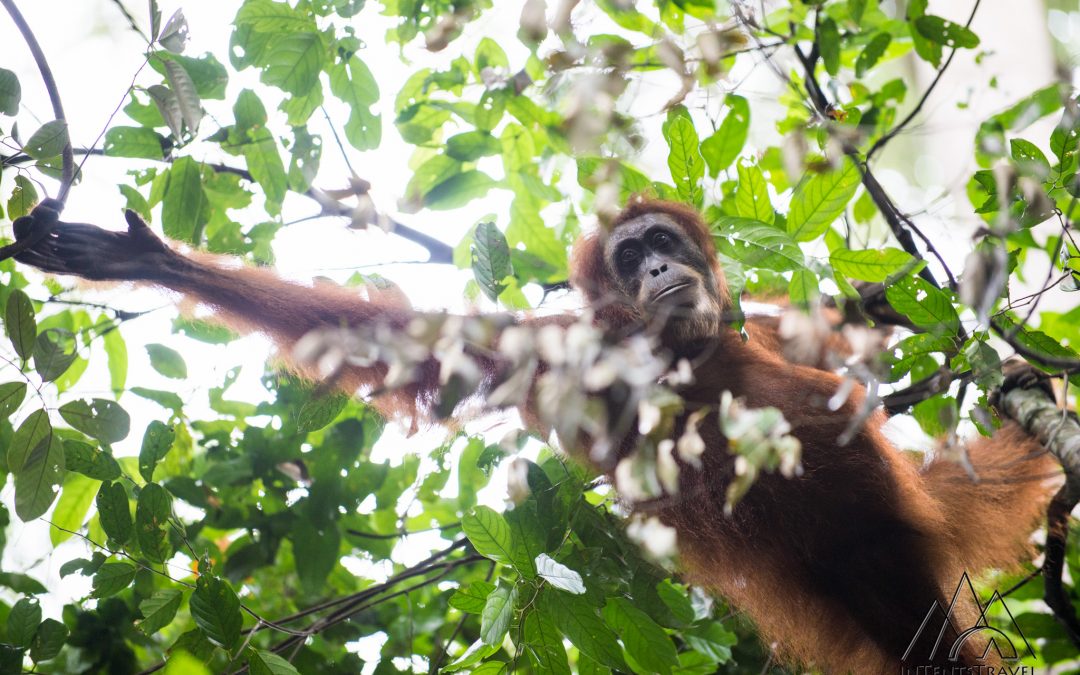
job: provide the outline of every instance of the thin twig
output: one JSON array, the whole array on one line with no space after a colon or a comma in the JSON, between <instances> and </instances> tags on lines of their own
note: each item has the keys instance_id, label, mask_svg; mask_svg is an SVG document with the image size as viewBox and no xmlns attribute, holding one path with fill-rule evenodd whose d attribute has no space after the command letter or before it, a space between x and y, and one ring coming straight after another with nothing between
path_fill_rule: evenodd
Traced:
<instances>
[{"instance_id":1,"label":"thin twig","mask_svg":"<svg viewBox=\"0 0 1080 675\"><path fill-rule=\"evenodd\" d=\"M57 200L64 203L74 178L74 157L67 123L57 85L46 58L33 32L13 0L0 0L23 37L34 58L51 101L55 119L64 123L65 127L66 141L61 154L62 158L62 166L61 185L57 196Z\"/></svg>"},{"instance_id":2,"label":"thin twig","mask_svg":"<svg viewBox=\"0 0 1080 675\"><path fill-rule=\"evenodd\" d=\"M869 162L873 155L894 137L900 133L920 112L929 97L950 65L959 48L953 47L948 57L938 70L934 78L914 108L910 111L908 115L888 132L879 138L875 142L866 153L866 161ZM965 24L965 28L969 28L979 7L981 0L975 0L973 7Z\"/></svg>"}]
</instances>

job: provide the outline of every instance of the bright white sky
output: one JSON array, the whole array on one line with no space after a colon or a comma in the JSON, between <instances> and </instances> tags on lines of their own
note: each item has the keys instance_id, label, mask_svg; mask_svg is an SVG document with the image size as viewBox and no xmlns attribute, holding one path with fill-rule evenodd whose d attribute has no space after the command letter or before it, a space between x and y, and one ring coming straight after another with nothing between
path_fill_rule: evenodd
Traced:
<instances>
[{"instance_id":1,"label":"bright white sky","mask_svg":"<svg viewBox=\"0 0 1080 675\"><path fill-rule=\"evenodd\" d=\"M946 123L918 129L933 140L919 150L939 151L909 166L890 162L915 178L914 188L886 166L878 174L903 205L922 206L955 186L958 156L968 157L975 122L1013 98L1048 82L1051 76L1044 20L1040 0L1022 0L1032 11L1023 11L1014 3L985 3L975 25L998 68L1000 90L971 92L971 107L957 113L952 103L967 91L964 81L944 83L928 113L945 115ZM89 146L103 129L142 62L143 40L128 28L112 0L22 0L18 3L37 35L55 73L76 145ZM399 284L418 307L465 309L461 292L471 273L442 266L385 263L423 259L425 251L403 240L377 232L350 232L339 219L302 222L279 232L275 248L281 273L302 280L318 274L344 280L359 266L368 266ZM196 418L205 411L205 389L221 384L226 368L243 363L243 374L228 396L251 401L266 396L259 382L269 350L266 340L252 336L220 348L170 335L171 308L124 325L130 360L128 385L177 391L190 402L188 411ZM521 3L499 0L483 18L469 26L466 36L438 55L412 49L413 63L401 63L397 47L383 44L388 22L369 6L353 24L369 47L361 55L377 77L382 90L383 145L366 154L349 149L350 160L360 176L372 182L377 206L397 216L395 205L412 173L407 165L413 149L399 139L392 123L392 99L409 74L426 65L438 67L486 34L498 38L516 32ZM29 573L62 592L44 605L47 616L57 616L64 600L85 594L90 582L71 576L61 585L57 572L63 561L86 554L85 545L73 539L49 555L48 530L44 523L14 524L2 569ZM143 165L139 160L92 158L85 165L85 181L72 190L65 217L120 228L123 201L116 187L128 169ZM3 66L18 73L23 87L23 110L18 119L23 139L53 116L33 62L7 17L0 15L0 44L5 45ZM492 212L505 227L510 194L494 189L487 197L453 213L431 212L399 216L402 221L455 246L476 221ZM224 63L237 0L192 0L182 5L191 28L188 55L211 51ZM776 99L781 86L767 68L754 68L749 62L730 79L753 104L751 144L773 132L766 102ZM659 138L660 108L676 88L661 78L632 91L632 109L646 127L646 138ZM967 250L966 229L939 226L951 213L950 201L935 201L927 227L958 267ZM178 382L161 377L151 369L142 344L158 341L178 349L186 358L190 378ZM323 136L322 170L316 184L326 188L343 187L348 172L318 112L310 127ZM116 447L117 454L136 454L145 424L166 416L160 407L129 394L120 399L134 420L130 438ZM132 311L167 304L167 299L154 291L107 290L71 294ZM203 122L203 132L231 119L231 102L243 87L258 87L251 71L231 75L226 100L203 102L210 114ZM76 391L85 395L108 393L104 353L97 350ZM665 149L658 141L647 148L638 164L655 177L665 176ZM318 205L293 194L286 201L282 217L287 222L315 213ZM406 443L392 431L392 447L422 450L436 446L443 433L436 430ZM514 64L522 64L527 53L516 40L499 40ZM609 22L587 10L581 17L587 29L610 31ZM921 91L924 72L917 77L900 65L897 74L909 78L909 98ZM124 5L147 27L145 1L129 0ZM189 152L197 159L222 160L209 147L194 146ZM487 499L501 502L504 482L497 476ZM277 104L269 88L257 88L272 115ZM340 125L346 117L328 95L327 108ZM160 80L148 66L137 81L146 86ZM933 3L931 8L947 15L962 13L948 3ZM160 5L166 19L180 4L165 0ZM417 548L400 547L401 560L408 561ZM255 222L258 209L233 216ZM0 496L10 506L13 492L9 484ZM0 194L10 193L11 175L6 175ZM132 124L121 111L112 125ZM1044 145L1046 134L1032 133L1028 138ZM14 374L0 372L0 382L14 379ZM1000 23L1000 10L1008 11L1008 23ZM971 58L958 57L957 70ZM559 218L558 205L548 215ZM1007 34L993 28L1008 25Z\"/></svg>"}]
</instances>

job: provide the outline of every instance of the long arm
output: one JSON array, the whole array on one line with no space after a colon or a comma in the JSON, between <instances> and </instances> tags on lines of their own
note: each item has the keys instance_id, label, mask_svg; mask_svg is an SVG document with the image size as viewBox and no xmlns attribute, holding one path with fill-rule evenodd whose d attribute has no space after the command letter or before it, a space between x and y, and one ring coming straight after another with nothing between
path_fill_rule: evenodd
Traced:
<instances>
[{"instance_id":1,"label":"long arm","mask_svg":"<svg viewBox=\"0 0 1080 675\"><path fill-rule=\"evenodd\" d=\"M126 212L127 232L111 232L93 225L58 221L58 204L48 200L14 223L16 237L23 240L42 227L50 230L42 241L18 255L17 259L48 272L75 275L94 280L121 280L148 283L178 292L213 309L221 322L242 331L266 332L279 345L286 360L313 378L327 375L294 358L294 349L303 337L324 328L330 341L333 329L346 328L352 331L381 331L385 335L404 337L412 321L426 318L436 323L447 320L446 315L416 313L405 302L371 295L366 299L354 291L326 283L310 287L281 279L272 270L247 267L230 258L203 254L183 255L163 243L133 211ZM382 400L384 410L411 413L437 405L446 374L438 359L428 354L408 362L410 372L393 383L393 392ZM379 357L365 363L346 354L341 368L335 372L335 383L350 394L359 389L381 393L393 363ZM467 393L484 393L497 378L500 365L489 344L470 345L467 358L475 365L478 377ZM494 320L505 327L519 321L508 316Z\"/></svg>"}]
</instances>

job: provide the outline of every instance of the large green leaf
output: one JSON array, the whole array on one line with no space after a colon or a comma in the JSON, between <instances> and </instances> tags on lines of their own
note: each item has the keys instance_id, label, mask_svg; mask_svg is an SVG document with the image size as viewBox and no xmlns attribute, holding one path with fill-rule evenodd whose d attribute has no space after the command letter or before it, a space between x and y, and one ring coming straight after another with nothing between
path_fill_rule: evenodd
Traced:
<instances>
[{"instance_id":1,"label":"large green leaf","mask_svg":"<svg viewBox=\"0 0 1080 675\"><path fill-rule=\"evenodd\" d=\"M145 557L152 562L162 563L170 557L172 550L168 536L168 520L171 515L171 499L167 491L161 486L155 483L148 483L140 491L136 505L135 527L136 539L140 549Z\"/></svg>"},{"instance_id":2,"label":"large green leaf","mask_svg":"<svg viewBox=\"0 0 1080 675\"><path fill-rule=\"evenodd\" d=\"M657 673L670 673L672 668L678 665L677 651L669 636L645 613L636 607L627 598L616 597L609 598L603 612L604 619L617 633L626 649L636 662L650 672Z\"/></svg>"},{"instance_id":3,"label":"large green leaf","mask_svg":"<svg viewBox=\"0 0 1080 675\"><path fill-rule=\"evenodd\" d=\"M886 289L886 298L892 307L907 317L917 326L935 332L954 335L959 329L959 318L956 311L947 295L920 277L909 276L890 284Z\"/></svg>"},{"instance_id":4,"label":"large green leaf","mask_svg":"<svg viewBox=\"0 0 1080 675\"><path fill-rule=\"evenodd\" d=\"M37 327L33 305L28 297L23 291L16 289L10 293L7 300L4 323L5 329L16 352L23 360L29 359L33 351L34 343L37 336Z\"/></svg>"},{"instance_id":5,"label":"large green leaf","mask_svg":"<svg viewBox=\"0 0 1080 675\"><path fill-rule=\"evenodd\" d=\"M17 515L25 522L36 518L44 514L55 500L64 475L64 455L61 443L53 433L48 433L32 449L21 468L15 472L15 506Z\"/></svg>"},{"instance_id":6,"label":"large green leaf","mask_svg":"<svg viewBox=\"0 0 1080 675\"><path fill-rule=\"evenodd\" d=\"M6 69L0 68L0 114L4 114L8 116L14 117L18 112L21 99L21 87L18 79L15 73Z\"/></svg>"},{"instance_id":7,"label":"large green leaf","mask_svg":"<svg viewBox=\"0 0 1080 675\"><path fill-rule=\"evenodd\" d=\"M12 606L8 614L6 624L6 642L18 647L29 647L40 624L42 613L40 604L37 598L22 598Z\"/></svg>"},{"instance_id":8,"label":"large green leaf","mask_svg":"<svg viewBox=\"0 0 1080 675\"><path fill-rule=\"evenodd\" d=\"M236 594L226 581L207 575L201 575L189 602L192 617L199 628L212 642L230 651L239 642L242 623L240 602Z\"/></svg>"},{"instance_id":9,"label":"large green leaf","mask_svg":"<svg viewBox=\"0 0 1080 675\"><path fill-rule=\"evenodd\" d=\"M124 545L129 541L134 531L134 527L127 493L123 485L119 483L104 483L96 496L96 505L98 512L100 525L111 542L117 545Z\"/></svg>"},{"instance_id":10,"label":"large green leaf","mask_svg":"<svg viewBox=\"0 0 1080 675\"><path fill-rule=\"evenodd\" d=\"M68 141L68 130L66 122L59 120L53 120L42 125L26 142L22 150L35 159L48 159L59 155Z\"/></svg>"},{"instance_id":11,"label":"large green leaf","mask_svg":"<svg viewBox=\"0 0 1080 675\"><path fill-rule=\"evenodd\" d=\"M78 473L68 472L66 476L60 496L52 515L51 521L55 527L50 528L50 540L54 547L71 537L71 533L79 530L85 521L90 505L94 500L101 484Z\"/></svg>"},{"instance_id":12,"label":"large green leaf","mask_svg":"<svg viewBox=\"0 0 1080 675\"><path fill-rule=\"evenodd\" d=\"M140 602L139 609L144 617L135 623L139 630L147 635L153 635L173 621L182 601L182 594L179 589L165 588L157 591L150 597Z\"/></svg>"},{"instance_id":13,"label":"large green leaf","mask_svg":"<svg viewBox=\"0 0 1080 675\"><path fill-rule=\"evenodd\" d=\"M627 667L615 635L600 617L598 611L581 596L553 590L541 591L538 602L541 610L548 614L561 632L584 654L613 669L626 670Z\"/></svg>"},{"instance_id":14,"label":"large green leaf","mask_svg":"<svg viewBox=\"0 0 1080 675\"><path fill-rule=\"evenodd\" d=\"M710 175L717 176L733 162L742 150L749 133L750 111L747 99L735 94L728 94L727 101L730 109L715 133L702 142L700 151L708 165Z\"/></svg>"},{"instance_id":15,"label":"large green leaf","mask_svg":"<svg viewBox=\"0 0 1080 675\"><path fill-rule=\"evenodd\" d=\"M911 255L899 249L891 248L868 250L852 250L839 247L830 254L830 261L835 271L848 277L871 282L882 282L891 276L913 271L924 264L920 261L916 261Z\"/></svg>"},{"instance_id":16,"label":"large green leaf","mask_svg":"<svg viewBox=\"0 0 1080 675\"><path fill-rule=\"evenodd\" d=\"M811 241L823 234L829 227L844 211L847 204L854 195L862 179L859 170L850 160L845 160L842 168L813 176L802 183L793 194L787 222L787 232L797 241Z\"/></svg>"},{"instance_id":17,"label":"large green leaf","mask_svg":"<svg viewBox=\"0 0 1080 675\"><path fill-rule=\"evenodd\" d=\"M739 178L735 194L735 202L736 210L739 216L769 224L773 222L774 212L769 196L766 181L760 168L756 165L749 165L737 164L738 180Z\"/></svg>"},{"instance_id":18,"label":"large green leaf","mask_svg":"<svg viewBox=\"0 0 1080 675\"><path fill-rule=\"evenodd\" d=\"M130 416L119 404L111 400L94 398L89 401L82 399L69 402L59 408L60 416L74 428L106 443L116 443L127 437L130 429Z\"/></svg>"},{"instance_id":19,"label":"large green leaf","mask_svg":"<svg viewBox=\"0 0 1080 675\"><path fill-rule=\"evenodd\" d=\"M701 205L703 195L700 183L704 175L704 164L696 131L692 122L688 116L676 115L665 124L664 135L669 147L668 166L680 199L690 204Z\"/></svg>"},{"instance_id":20,"label":"large green leaf","mask_svg":"<svg viewBox=\"0 0 1080 675\"><path fill-rule=\"evenodd\" d=\"M759 221L743 218L723 217L717 223L717 228L714 232L714 240L719 252L742 263L747 266L767 269L778 272L795 270L805 267L805 257L795 241L783 231Z\"/></svg>"},{"instance_id":21,"label":"large green leaf","mask_svg":"<svg viewBox=\"0 0 1080 675\"><path fill-rule=\"evenodd\" d=\"M478 552L494 560L507 564L511 563L512 537L510 528L503 516L489 507L483 506L477 506L472 513L465 516L462 520L462 527L466 535Z\"/></svg>"},{"instance_id":22,"label":"large green leaf","mask_svg":"<svg viewBox=\"0 0 1080 675\"><path fill-rule=\"evenodd\" d=\"M154 419L148 426L143 437L138 460L140 475L148 482L152 482L154 470L158 462L163 459L173 445L176 435L174 428Z\"/></svg>"},{"instance_id":23,"label":"large green leaf","mask_svg":"<svg viewBox=\"0 0 1080 675\"><path fill-rule=\"evenodd\" d=\"M513 273L510 258L510 248L504 235L491 221L478 224L473 234L472 267L474 277L481 288L490 300L495 301L506 287L503 281Z\"/></svg>"},{"instance_id":24,"label":"large green leaf","mask_svg":"<svg viewBox=\"0 0 1080 675\"><path fill-rule=\"evenodd\" d=\"M501 645L510 625L517 597L516 587L501 585L487 595L485 606L482 611L482 617L480 636L482 641L493 646Z\"/></svg>"}]
</instances>

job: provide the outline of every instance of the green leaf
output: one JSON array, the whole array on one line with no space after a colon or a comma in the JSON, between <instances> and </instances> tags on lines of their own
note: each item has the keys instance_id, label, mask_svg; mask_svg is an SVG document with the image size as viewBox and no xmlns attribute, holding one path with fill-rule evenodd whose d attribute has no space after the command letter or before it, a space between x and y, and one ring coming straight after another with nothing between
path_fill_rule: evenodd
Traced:
<instances>
[{"instance_id":1,"label":"green leaf","mask_svg":"<svg viewBox=\"0 0 1080 675\"><path fill-rule=\"evenodd\" d=\"M423 196L423 202L426 207L435 210L447 210L461 207L473 200L483 196L493 187L497 185L496 181L486 174L477 170L466 170L452 176L435 186Z\"/></svg>"},{"instance_id":2,"label":"green leaf","mask_svg":"<svg viewBox=\"0 0 1080 675\"><path fill-rule=\"evenodd\" d=\"M923 431L931 437L941 437L955 429L959 416L957 401L952 396L938 395L915 404L912 408L912 415L918 422Z\"/></svg>"},{"instance_id":3,"label":"green leaf","mask_svg":"<svg viewBox=\"0 0 1080 675\"><path fill-rule=\"evenodd\" d=\"M28 215L38 200L38 196L35 188L33 184L27 176L20 174L15 176L15 187L7 203L8 211L7 216L11 221L22 216Z\"/></svg>"},{"instance_id":4,"label":"green leaf","mask_svg":"<svg viewBox=\"0 0 1080 675\"><path fill-rule=\"evenodd\" d=\"M609 598L603 612L604 619L618 634L630 655L641 666L649 672L660 673L670 673L672 668L678 665L678 658L675 646L664 630L646 614L632 605L627 599L620 597Z\"/></svg>"},{"instance_id":5,"label":"green leaf","mask_svg":"<svg viewBox=\"0 0 1080 675\"><path fill-rule=\"evenodd\" d=\"M883 282L891 276L904 272L913 272L916 264L922 267L921 261L917 261L909 254L897 248L887 248L872 250L854 250L840 248L833 251L830 256L830 262L836 272L847 277L872 282Z\"/></svg>"},{"instance_id":6,"label":"green leaf","mask_svg":"<svg viewBox=\"0 0 1080 675\"><path fill-rule=\"evenodd\" d=\"M203 225L203 212L207 204L207 199L203 189L201 171L198 163L190 157L184 156L175 160L168 172L168 182L162 203L162 224L166 235L171 238L192 243L198 243Z\"/></svg>"},{"instance_id":7,"label":"green leaf","mask_svg":"<svg viewBox=\"0 0 1080 675\"><path fill-rule=\"evenodd\" d=\"M501 144L498 138L494 137L491 133L486 131L476 130L455 135L446 140L446 151L449 156L463 162L474 161L482 157L498 154L501 150Z\"/></svg>"},{"instance_id":8,"label":"green leaf","mask_svg":"<svg viewBox=\"0 0 1080 675\"><path fill-rule=\"evenodd\" d=\"M777 272L791 271L805 267L805 259L800 248L786 233L762 222L743 218L723 217L717 223L718 228L713 235L719 252L748 266L772 270Z\"/></svg>"},{"instance_id":9,"label":"green leaf","mask_svg":"<svg viewBox=\"0 0 1080 675\"><path fill-rule=\"evenodd\" d=\"M495 589L495 585L486 581L478 580L470 583L464 587L458 588L448 601L449 605L463 612L480 615L485 607L488 595Z\"/></svg>"},{"instance_id":10,"label":"green leaf","mask_svg":"<svg viewBox=\"0 0 1080 675\"><path fill-rule=\"evenodd\" d=\"M526 614L523 631L527 653L534 659L538 667L538 672L556 675L570 675L571 671L568 664L567 656L560 633L552 618L544 612L534 609Z\"/></svg>"},{"instance_id":11,"label":"green leaf","mask_svg":"<svg viewBox=\"0 0 1080 675\"><path fill-rule=\"evenodd\" d=\"M325 49L320 34L315 32L305 32L282 35L270 43L270 51L266 58L266 66L262 71L261 80L294 95L302 95L312 88L321 73L325 59Z\"/></svg>"},{"instance_id":12,"label":"green leaf","mask_svg":"<svg viewBox=\"0 0 1080 675\"><path fill-rule=\"evenodd\" d=\"M51 518L53 525L49 531L51 544L55 547L70 537L72 532L77 532L82 526L85 521L87 512L99 489L100 483L77 473L67 473L60 496Z\"/></svg>"},{"instance_id":13,"label":"green leaf","mask_svg":"<svg viewBox=\"0 0 1080 675\"><path fill-rule=\"evenodd\" d=\"M37 335L37 328L33 304L23 291L16 289L11 291L7 301L4 321L7 334L16 352L24 361L30 358Z\"/></svg>"},{"instance_id":14,"label":"green leaf","mask_svg":"<svg viewBox=\"0 0 1080 675\"><path fill-rule=\"evenodd\" d=\"M270 131L264 127L246 132L250 139L241 146L248 168L256 182L262 187L266 199L268 212L277 214L288 188L287 174L276 143Z\"/></svg>"},{"instance_id":15,"label":"green leaf","mask_svg":"<svg viewBox=\"0 0 1080 675\"><path fill-rule=\"evenodd\" d=\"M787 232L797 241L811 241L822 235L841 214L856 191L861 179L858 168L849 160L845 160L842 169L812 176L797 187L793 195L787 223Z\"/></svg>"},{"instance_id":16,"label":"green leaf","mask_svg":"<svg viewBox=\"0 0 1080 675\"><path fill-rule=\"evenodd\" d=\"M701 143L700 152L708 165L710 175L716 177L734 161L741 151L748 137L750 114L749 104L744 97L729 93L727 100L730 110L715 133Z\"/></svg>"},{"instance_id":17,"label":"green leaf","mask_svg":"<svg viewBox=\"0 0 1080 675\"><path fill-rule=\"evenodd\" d=\"M149 636L153 635L173 621L182 601L182 592L178 589L166 588L155 591L153 595L139 603L139 610L144 618L136 621L136 627L143 633Z\"/></svg>"},{"instance_id":18,"label":"green leaf","mask_svg":"<svg viewBox=\"0 0 1080 675\"><path fill-rule=\"evenodd\" d=\"M1019 138L1010 139L1011 155L1021 168L1041 179L1045 179L1050 173L1050 162L1039 148L1029 141Z\"/></svg>"},{"instance_id":19,"label":"green leaf","mask_svg":"<svg viewBox=\"0 0 1080 675\"><path fill-rule=\"evenodd\" d=\"M8 383L0 384L0 418L7 418L17 410L24 400L27 389L27 382L12 382Z\"/></svg>"},{"instance_id":20,"label":"green leaf","mask_svg":"<svg viewBox=\"0 0 1080 675\"><path fill-rule=\"evenodd\" d=\"M546 553L542 553L535 558L536 573L554 587L573 594L584 594L586 590L583 580L579 573L549 557Z\"/></svg>"},{"instance_id":21,"label":"green leaf","mask_svg":"<svg viewBox=\"0 0 1080 675\"><path fill-rule=\"evenodd\" d=\"M160 344L150 344L145 346L152 367L163 376L174 379L187 379L187 366L181 354L175 350Z\"/></svg>"},{"instance_id":22,"label":"green leaf","mask_svg":"<svg viewBox=\"0 0 1080 675\"><path fill-rule=\"evenodd\" d=\"M917 54L924 60L930 63L936 68L940 66L942 54L942 46L938 43L928 39L919 32L915 23L919 18L925 16L928 3L928 0L912 0L908 4L906 17L910 25L909 32Z\"/></svg>"},{"instance_id":23,"label":"green leaf","mask_svg":"<svg viewBox=\"0 0 1080 675\"><path fill-rule=\"evenodd\" d=\"M24 464L15 474L15 504L17 516L25 522L36 518L44 514L55 499L64 475L64 457L61 444L54 434L50 433L40 440L27 456Z\"/></svg>"},{"instance_id":24,"label":"green leaf","mask_svg":"<svg viewBox=\"0 0 1080 675\"><path fill-rule=\"evenodd\" d=\"M327 578L334 569L340 557L340 531L334 522L321 527L309 521L297 523L292 535L295 563L297 575L305 589L314 592L320 591L326 583Z\"/></svg>"},{"instance_id":25,"label":"green leaf","mask_svg":"<svg viewBox=\"0 0 1080 675\"><path fill-rule=\"evenodd\" d=\"M312 31L317 28L311 13L294 9L284 2L273 2L269 0L248 0L237 13L235 20L236 25L250 25L254 30L264 33L281 33L285 34Z\"/></svg>"},{"instance_id":26,"label":"green leaf","mask_svg":"<svg viewBox=\"0 0 1080 675\"><path fill-rule=\"evenodd\" d=\"M552 618L553 622L566 637L584 654L613 669L628 670L615 635L599 616L596 609L581 596L552 591L542 592L539 597L539 607Z\"/></svg>"},{"instance_id":27,"label":"green leaf","mask_svg":"<svg viewBox=\"0 0 1080 675\"><path fill-rule=\"evenodd\" d=\"M126 562L110 562L102 565L94 575L92 582L92 596L96 598L104 598L115 594L127 588L134 580L137 569L134 565Z\"/></svg>"},{"instance_id":28,"label":"green leaf","mask_svg":"<svg viewBox=\"0 0 1080 675\"><path fill-rule=\"evenodd\" d=\"M43 621L38 627L30 646L30 657L36 663L53 659L59 654L65 643L69 634L67 627L59 621L50 618Z\"/></svg>"},{"instance_id":29,"label":"green leaf","mask_svg":"<svg viewBox=\"0 0 1080 675\"><path fill-rule=\"evenodd\" d=\"M297 416L297 432L304 433L318 430L325 427L335 420L348 403L349 397L343 394L324 394L306 401Z\"/></svg>"},{"instance_id":30,"label":"green leaf","mask_svg":"<svg viewBox=\"0 0 1080 675\"><path fill-rule=\"evenodd\" d=\"M169 558L172 552L168 537L168 520L171 515L171 499L167 491L161 486L155 483L149 483L143 487L139 494L136 506L135 527L136 539L140 549L145 557L152 562L163 563Z\"/></svg>"},{"instance_id":31,"label":"green leaf","mask_svg":"<svg viewBox=\"0 0 1080 675\"><path fill-rule=\"evenodd\" d=\"M794 306L806 307L821 300L817 275L809 269L800 269L794 271L788 285L789 300Z\"/></svg>"},{"instance_id":32,"label":"green leaf","mask_svg":"<svg viewBox=\"0 0 1080 675\"><path fill-rule=\"evenodd\" d=\"M665 126L663 132L669 148L668 167L680 198L687 203L700 206L703 196L700 183L704 175L704 164L696 131L692 122L687 116L675 115Z\"/></svg>"},{"instance_id":33,"label":"green leaf","mask_svg":"<svg viewBox=\"0 0 1080 675\"><path fill-rule=\"evenodd\" d=\"M13 117L17 115L21 99L21 87L18 79L15 73L9 70L0 68L0 113Z\"/></svg>"},{"instance_id":34,"label":"green leaf","mask_svg":"<svg viewBox=\"0 0 1080 675\"><path fill-rule=\"evenodd\" d=\"M481 616L482 620L480 634L481 640L488 645L496 646L501 645L510 625L517 597L517 588L500 585L488 595Z\"/></svg>"},{"instance_id":35,"label":"green leaf","mask_svg":"<svg viewBox=\"0 0 1080 675\"><path fill-rule=\"evenodd\" d=\"M33 411L27 416L14 433L7 449L7 466L10 471L17 472L25 465L33 449L39 444L42 439L51 434L52 429L48 413L43 409Z\"/></svg>"},{"instance_id":36,"label":"green leaf","mask_svg":"<svg viewBox=\"0 0 1080 675\"><path fill-rule=\"evenodd\" d=\"M148 426L143 437L138 461L140 474L148 483L153 481L153 474L157 463L169 452L177 435L172 427L154 419Z\"/></svg>"},{"instance_id":37,"label":"green leaf","mask_svg":"<svg viewBox=\"0 0 1080 675\"><path fill-rule=\"evenodd\" d=\"M111 400L94 398L89 401L82 399L69 402L59 408L60 416L74 428L105 443L116 443L127 437L130 429L130 416L119 404Z\"/></svg>"},{"instance_id":38,"label":"green leaf","mask_svg":"<svg viewBox=\"0 0 1080 675\"><path fill-rule=\"evenodd\" d=\"M880 59L884 54L892 39L891 33L884 31L880 31L875 35L859 54L855 62L856 77L862 78Z\"/></svg>"},{"instance_id":39,"label":"green leaf","mask_svg":"<svg viewBox=\"0 0 1080 675\"><path fill-rule=\"evenodd\" d=\"M184 122L189 132L194 135L197 131L203 115L200 98L194 83L187 71L181 63L173 58L164 61L167 81L176 98Z\"/></svg>"},{"instance_id":40,"label":"green leaf","mask_svg":"<svg viewBox=\"0 0 1080 675\"><path fill-rule=\"evenodd\" d=\"M240 601L233 590L226 581L207 575L201 575L189 603L191 614L196 624L209 639L219 646L231 651L239 641L242 624Z\"/></svg>"},{"instance_id":41,"label":"green leaf","mask_svg":"<svg viewBox=\"0 0 1080 675\"><path fill-rule=\"evenodd\" d=\"M63 444L66 468L70 471L74 471L99 481L108 481L115 480L121 476L121 470L116 460L109 454L100 450L89 444L81 441L65 440Z\"/></svg>"},{"instance_id":42,"label":"green leaf","mask_svg":"<svg viewBox=\"0 0 1080 675\"><path fill-rule=\"evenodd\" d=\"M823 63L828 73L833 76L837 75L840 65L841 42L837 24L830 17L822 16L819 20L817 28L817 42Z\"/></svg>"},{"instance_id":43,"label":"green leaf","mask_svg":"<svg viewBox=\"0 0 1080 675\"><path fill-rule=\"evenodd\" d=\"M104 151L107 156L117 157L140 158L155 160L162 160L164 137L151 129L144 127L137 127L117 126L109 129L105 135L104 144Z\"/></svg>"},{"instance_id":44,"label":"green leaf","mask_svg":"<svg viewBox=\"0 0 1080 675\"><path fill-rule=\"evenodd\" d=\"M371 106L379 101L379 90L377 82L367 65L353 54L346 63L336 64L329 69L330 85L332 94L348 106L350 114L344 128L347 140L355 148L362 151L377 148L381 141L381 117L371 112Z\"/></svg>"},{"instance_id":45,"label":"green leaf","mask_svg":"<svg viewBox=\"0 0 1080 675\"><path fill-rule=\"evenodd\" d=\"M122 484L118 483L107 483L102 485L97 495L96 502L100 524L109 540L119 547L128 542L134 532L134 526L130 510L128 495Z\"/></svg>"},{"instance_id":46,"label":"green leaf","mask_svg":"<svg viewBox=\"0 0 1080 675\"><path fill-rule=\"evenodd\" d=\"M737 169L739 182L735 194L735 205L737 214L742 217L759 221L768 224L773 222L774 212L769 196L766 181L760 168L755 165L746 165L738 164Z\"/></svg>"},{"instance_id":47,"label":"green leaf","mask_svg":"<svg viewBox=\"0 0 1080 675\"><path fill-rule=\"evenodd\" d=\"M103 335L104 346L106 353L110 378L110 386L115 395L119 395L125 388L128 366L128 354L126 344L119 330L110 330Z\"/></svg>"},{"instance_id":48,"label":"green leaf","mask_svg":"<svg viewBox=\"0 0 1080 675\"><path fill-rule=\"evenodd\" d=\"M11 607L6 623L6 643L19 647L29 647L41 622L41 607L37 598L22 598Z\"/></svg>"},{"instance_id":49,"label":"green leaf","mask_svg":"<svg viewBox=\"0 0 1080 675\"><path fill-rule=\"evenodd\" d=\"M483 222L477 226L473 236L472 257L472 269L476 281L489 299L495 301L506 286L502 283L505 278L513 274L510 258L510 248L504 235L492 222Z\"/></svg>"},{"instance_id":50,"label":"green leaf","mask_svg":"<svg viewBox=\"0 0 1080 675\"><path fill-rule=\"evenodd\" d=\"M68 131L66 122L59 120L53 120L40 127L27 141L23 147L23 151L35 159L43 160L59 156L68 142Z\"/></svg>"},{"instance_id":51,"label":"green leaf","mask_svg":"<svg viewBox=\"0 0 1080 675\"><path fill-rule=\"evenodd\" d=\"M478 552L489 558L505 564L511 564L512 537L509 526L501 515L489 507L483 506L476 506L473 511L462 519L462 529Z\"/></svg>"},{"instance_id":52,"label":"green leaf","mask_svg":"<svg viewBox=\"0 0 1080 675\"><path fill-rule=\"evenodd\" d=\"M972 49L978 46L980 41L976 34L964 26L933 15L924 15L915 20L915 26L919 34L931 41L947 47Z\"/></svg>"},{"instance_id":53,"label":"green leaf","mask_svg":"<svg viewBox=\"0 0 1080 675\"><path fill-rule=\"evenodd\" d=\"M33 357L35 369L44 381L48 382L53 381L63 375L75 360L77 356L77 346L71 332L60 328L50 328L40 332L34 342Z\"/></svg>"},{"instance_id":54,"label":"green leaf","mask_svg":"<svg viewBox=\"0 0 1080 675\"><path fill-rule=\"evenodd\" d=\"M268 651L248 648L248 657L249 672L253 675L299 675L299 671L288 661L275 653Z\"/></svg>"},{"instance_id":55,"label":"green leaf","mask_svg":"<svg viewBox=\"0 0 1080 675\"><path fill-rule=\"evenodd\" d=\"M731 658L731 647L738 643L738 637L724 628L720 622L713 621L703 624L696 624L683 632L682 636L690 647L696 651L709 657L716 663L727 663Z\"/></svg>"},{"instance_id":56,"label":"green leaf","mask_svg":"<svg viewBox=\"0 0 1080 675\"><path fill-rule=\"evenodd\" d=\"M886 290L886 298L892 307L910 319L916 326L938 333L943 332L948 335L954 335L959 329L959 318L951 302L946 294L930 285L927 281L919 277L905 277L888 286Z\"/></svg>"}]
</instances>

